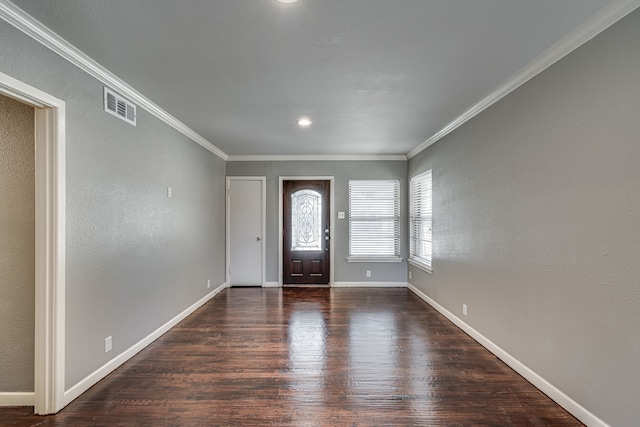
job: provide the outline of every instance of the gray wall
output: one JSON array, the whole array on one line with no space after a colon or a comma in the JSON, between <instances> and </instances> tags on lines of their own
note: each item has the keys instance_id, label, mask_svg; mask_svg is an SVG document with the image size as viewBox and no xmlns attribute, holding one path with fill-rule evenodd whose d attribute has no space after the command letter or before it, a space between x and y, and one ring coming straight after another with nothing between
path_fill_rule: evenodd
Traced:
<instances>
[{"instance_id":1,"label":"gray wall","mask_svg":"<svg viewBox=\"0 0 640 427\"><path fill-rule=\"evenodd\" d=\"M34 373L35 265L35 191L34 150L34 108L4 96L0 95L0 278L0 392L32 392Z\"/></svg>"},{"instance_id":2,"label":"gray wall","mask_svg":"<svg viewBox=\"0 0 640 427\"><path fill-rule=\"evenodd\" d=\"M102 111L103 85L0 20L0 50L3 56L0 70L66 102L67 171L66 358L66 385L68 389L190 306L209 292L205 286L208 278L214 288L224 283L225 235L224 186L225 162L142 110L138 110L137 128ZM107 336L113 336L113 350L105 355L103 342ZM173 187L173 198L166 198L167 186Z\"/></svg>"},{"instance_id":3,"label":"gray wall","mask_svg":"<svg viewBox=\"0 0 640 427\"><path fill-rule=\"evenodd\" d=\"M640 12L635 12L409 162L410 177L432 167L434 195L434 247L433 276L412 267L413 284L453 313L612 426L636 426L640 417L640 311L640 261L640 142ZM468 317L461 316L463 302L469 305Z\"/></svg>"},{"instance_id":4,"label":"gray wall","mask_svg":"<svg viewBox=\"0 0 640 427\"><path fill-rule=\"evenodd\" d=\"M407 193L407 161L314 161L238 162L227 162L227 176L266 176L267 193L266 278L267 282L278 282L279 223L278 192L280 176L335 176L335 212L343 211L348 214L348 180L353 179L399 179L401 184L401 213L403 217L401 224L401 232L404 237L407 231L407 224L405 212ZM348 255L348 219L335 219L334 238L333 244L335 260L335 282L406 282L406 262L398 263L348 263L346 259ZM401 256L406 259L407 254L406 241L401 241ZM366 270L371 270L372 274L371 278L366 277Z\"/></svg>"}]
</instances>

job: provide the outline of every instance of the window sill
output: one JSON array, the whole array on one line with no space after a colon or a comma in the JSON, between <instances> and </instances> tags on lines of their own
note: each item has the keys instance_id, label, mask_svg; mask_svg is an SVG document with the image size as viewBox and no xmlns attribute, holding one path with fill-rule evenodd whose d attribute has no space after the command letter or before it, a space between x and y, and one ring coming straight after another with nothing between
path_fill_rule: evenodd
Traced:
<instances>
[{"instance_id":1,"label":"window sill","mask_svg":"<svg viewBox=\"0 0 640 427\"><path fill-rule=\"evenodd\" d=\"M385 263L402 262L404 258L398 257L347 257L347 262L368 262L366 263L372 262Z\"/></svg>"},{"instance_id":2,"label":"window sill","mask_svg":"<svg viewBox=\"0 0 640 427\"><path fill-rule=\"evenodd\" d=\"M407 262L411 265L420 269L430 274L433 274L433 269L425 264L421 262L412 259L408 259Z\"/></svg>"}]
</instances>

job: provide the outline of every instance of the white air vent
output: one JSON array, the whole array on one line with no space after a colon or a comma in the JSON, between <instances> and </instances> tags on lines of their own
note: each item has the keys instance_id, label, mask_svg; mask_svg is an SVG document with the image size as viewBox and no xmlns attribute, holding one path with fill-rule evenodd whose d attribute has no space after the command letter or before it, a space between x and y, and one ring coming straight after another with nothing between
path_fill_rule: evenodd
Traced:
<instances>
[{"instance_id":1,"label":"white air vent","mask_svg":"<svg viewBox=\"0 0 640 427\"><path fill-rule=\"evenodd\" d=\"M109 113L135 126L136 124L136 105L128 101L106 87L104 87L104 110Z\"/></svg>"}]
</instances>

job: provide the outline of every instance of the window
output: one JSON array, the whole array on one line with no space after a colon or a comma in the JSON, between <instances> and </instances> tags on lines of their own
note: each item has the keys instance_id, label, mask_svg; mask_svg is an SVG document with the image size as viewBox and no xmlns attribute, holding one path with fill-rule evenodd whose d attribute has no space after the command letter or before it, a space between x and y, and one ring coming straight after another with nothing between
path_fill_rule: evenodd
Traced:
<instances>
[{"instance_id":1,"label":"window","mask_svg":"<svg viewBox=\"0 0 640 427\"><path fill-rule=\"evenodd\" d=\"M432 271L432 172L429 170L412 178L410 182L410 255L409 262L430 272Z\"/></svg>"},{"instance_id":2,"label":"window","mask_svg":"<svg viewBox=\"0 0 640 427\"><path fill-rule=\"evenodd\" d=\"M400 184L398 180L350 180L349 185L349 256L348 261L400 261L400 209L399 196Z\"/></svg>"}]
</instances>

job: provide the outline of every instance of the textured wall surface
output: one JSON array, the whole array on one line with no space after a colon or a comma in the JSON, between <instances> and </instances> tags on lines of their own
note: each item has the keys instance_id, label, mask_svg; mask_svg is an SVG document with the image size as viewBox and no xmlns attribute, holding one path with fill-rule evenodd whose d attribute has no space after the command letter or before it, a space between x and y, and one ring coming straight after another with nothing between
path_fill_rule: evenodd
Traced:
<instances>
[{"instance_id":1,"label":"textured wall surface","mask_svg":"<svg viewBox=\"0 0 640 427\"><path fill-rule=\"evenodd\" d=\"M434 195L434 247L433 276L411 267L412 283L611 426L636 426L640 417L640 311L639 263L640 243L640 81L640 12L635 12L409 162L410 177L432 167ZM462 316L462 303L469 305L468 317Z\"/></svg>"},{"instance_id":2,"label":"textured wall surface","mask_svg":"<svg viewBox=\"0 0 640 427\"><path fill-rule=\"evenodd\" d=\"M33 392L34 368L35 272L35 191L34 150L34 108L4 96L0 95L0 392Z\"/></svg>"},{"instance_id":3,"label":"textured wall surface","mask_svg":"<svg viewBox=\"0 0 640 427\"><path fill-rule=\"evenodd\" d=\"M103 85L4 22L0 21L1 71L66 102L66 184L67 188L66 331L66 390L71 387L174 317L208 293L207 280L211 280L212 289L224 283L225 247L225 203L224 188L225 162L141 109L138 109L137 127L132 126L102 111ZM113 350L107 354L104 350L104 339L113 336ZM166 197L169 185L173 190L173 198Z\"/></svg>"},{"instance_id":4,"label":"textured wall surface","mask_svg":"<svg viewBox=\"0 0 640 427\"><path fill-rule=\"evenodd\" d=\"M401 184L401 234L406 236L407 228L405 214L407 187L406 177L407 161L282 161L278 162L227 162L227 176L266 176L267 195L266 278L267 282L278 282L279 237L278 196L279 176L335 176L335 212L342 211L348 216L348 180L353 179L399 179ZM335 219L333 244L335 261L335 282L406 282L406 262L398 263L348 263L346 259L348 255L348 219ZM407 259L407 241L401 240L401 257ZM365 270L371 270L372 274L371 278L366 277Z\"/></svg>"}]
</instances>

